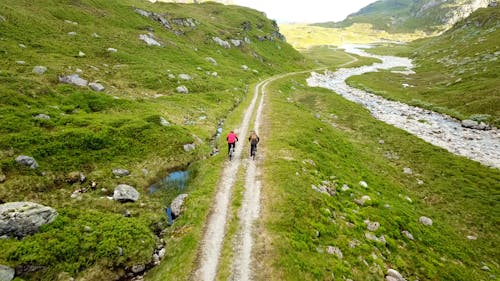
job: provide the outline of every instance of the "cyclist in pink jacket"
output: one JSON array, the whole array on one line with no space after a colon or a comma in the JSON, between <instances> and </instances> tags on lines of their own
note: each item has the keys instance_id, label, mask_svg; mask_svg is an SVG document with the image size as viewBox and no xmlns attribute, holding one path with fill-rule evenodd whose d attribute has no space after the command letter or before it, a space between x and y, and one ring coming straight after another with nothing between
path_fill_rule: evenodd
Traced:
<instances>
[{"instance_id":1,"label":"cyclist in pink jacket","mask_svg":"<svg viewBox=\"0 0 500 281\"><path fill-rule=\"evenodd\" d=\"M228 144L228 155L231 149L231 148L235 149L235 144L238 140L238 138L234 131L232 131L227 135L226 139Z\"/></svg>"}]
</instances>

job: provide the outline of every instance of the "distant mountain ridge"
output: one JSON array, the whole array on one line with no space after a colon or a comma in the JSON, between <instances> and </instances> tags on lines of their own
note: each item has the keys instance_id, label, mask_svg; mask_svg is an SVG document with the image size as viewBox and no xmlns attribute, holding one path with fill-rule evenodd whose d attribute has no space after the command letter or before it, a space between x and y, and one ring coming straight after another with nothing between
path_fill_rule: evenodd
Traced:
<instances>
[{"instance_id":1,"label":"distant mountain ridge","mask_svg":"<svg viewBox=\"0 0 500 281\"><path fill-rule=\"evenodd\" d=\"M479 8L485 7L494 2L491 0L380 0L369 5L359 11L348 16L344 21L336 23L332 22L320 23L314 25L325 27L345 27L350 26L355 23L367 23L372 25L374 29L383 30L393 33L413 32L419 30L429 33L442 32L450 28L457 22L468 17L473 12Z\"/></svg>"}]
</instances>

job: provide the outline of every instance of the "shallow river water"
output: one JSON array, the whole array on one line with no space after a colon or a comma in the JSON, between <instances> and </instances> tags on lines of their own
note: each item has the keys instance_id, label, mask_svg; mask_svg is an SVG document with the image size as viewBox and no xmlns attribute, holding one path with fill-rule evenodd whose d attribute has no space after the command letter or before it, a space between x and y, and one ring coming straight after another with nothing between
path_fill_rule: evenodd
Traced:
<instances>
[{"instance_id":1,"label":"shallow river water","mask_svg":"<svg viewBox=\"0 0 500 281\"><path fill-rule=\"evenodd\" d=\"M313 72L307 80L309 86L321 87L330 89L347 99L362 105L368 109L374 117L387 123L407 131L434 145L441 147L455 154L463 156L488 166L500 169L500 134L498 129L486 130L479 130L462 127L460 120L438 113L398 102L388 100L376 95L348 86L345 80L351 76L377 71L377 69L405 68L408 75L412 73L412 63L410 59L400 57L372 55L362 50L370 46L356 45L344 45L340 47L350 53L368 57L379 58L382 62L356 68L342 68L334 72L326 72L322 74Z\"/></svg>"}]
</instances>

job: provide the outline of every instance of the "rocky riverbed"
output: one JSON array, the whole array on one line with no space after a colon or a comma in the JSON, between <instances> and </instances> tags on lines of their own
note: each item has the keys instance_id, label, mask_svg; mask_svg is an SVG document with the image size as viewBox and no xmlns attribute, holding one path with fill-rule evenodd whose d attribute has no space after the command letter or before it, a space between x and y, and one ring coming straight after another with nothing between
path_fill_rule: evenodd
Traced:
<instances>
[{"instance_id":1,"label":"rocky riverbed","mask_svg":"<svg viewBox=\"0 0 500 281\"><path fill-rule=\"evenodd\" d=\"M451 152L468 158L494 168L500 169L500 133L496 127L488 130L481 130L464 127L462 122L449 116L402 103L388 100L376 95L348 86L345 80L351 76L377 71L377 69L406 68L405 74L411 75L413 66L410 59L398 57L373 55L362 50L370 46L358 45L344 45L340 47L351 53L368 57L380 58L381 63L355 68L341 68L334 72L327 71L322 74L313 72L307 80L308 85L330 89L345 98L362 105L368 109L374 117L411 133L434 145L444 148Z\"/></svg>"}]
</instances>

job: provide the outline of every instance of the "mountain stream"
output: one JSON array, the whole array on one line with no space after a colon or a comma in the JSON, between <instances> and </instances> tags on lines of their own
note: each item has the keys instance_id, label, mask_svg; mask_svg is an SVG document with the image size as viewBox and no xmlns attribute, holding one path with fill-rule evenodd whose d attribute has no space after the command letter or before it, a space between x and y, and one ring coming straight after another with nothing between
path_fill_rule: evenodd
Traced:
<instances>
[{"instance_id":1,"label":"mountain stream","mask_svg":"<svg viewBox=\"0 0 500 281\"><path fill-rule=\"evenodd\" d=\"M371 47L364 45L342 45L341 48L347 52L362 56L380 59L383 62L355 68L341 68L334 72L327 71L323 74L312 72L307 81L309 86L328 88L347 99L362 105L368 109L375 118L402 129L432 144L443 148L455 154L463 156L487 166L500 169L500 134L497 128L489 130L479 130L462 127L461 121L449 116L399 102L387 100L379 96L348 86L345 81L352 76L384 69L399 68L403 67L407 69L404 73L411 75L413 66L410 59L398 57L372 55L362 49Z\"/></svg>"}]
</instances>

